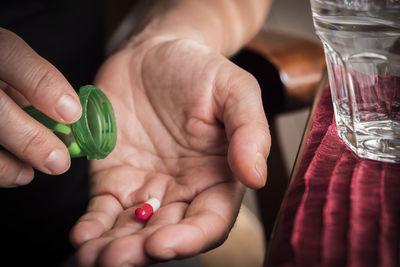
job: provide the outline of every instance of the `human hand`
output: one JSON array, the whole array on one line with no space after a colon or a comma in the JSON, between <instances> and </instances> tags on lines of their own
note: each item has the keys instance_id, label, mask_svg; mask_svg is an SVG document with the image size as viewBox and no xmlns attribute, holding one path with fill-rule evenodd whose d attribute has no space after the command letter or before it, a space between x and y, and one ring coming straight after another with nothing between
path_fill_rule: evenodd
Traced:
<instances>
[{"instance_id":1,"label":"human hand","mask_svg":"<svg viewBox=\"0 0 400 267\"><path fill-rule=\"evenodd\" d=\"M71 86L59 71L48 62L37 54L19 37L6 29L0 28L0 143L8 152L0 149L0 187L10 187L27 184L33 179L33 167L47 174L61 174L69 168L70 162L70 157L67 149L61 141L45 127L24 112L19 105L33 105L48 116L62 123L72 123L81 117L81 109L79 98Z\"/></svg>"},{"instance_id":2,"label":"human hand","mask_svg":"<svg viewBox=\"0 0 400 267\"><path fill-rule=\"evenodd\" d=\"M266 160L270 143L268 127L262 106L259 86L252 76L209 48L188 40L153 40L139 44L133 48L125 48L107 61L98 73L96 85L106 92L114 106L118 127L118 138L115 150L104 160L92 161L90 169L91 176L90 203L86 214L80 219L71 232L71 241L78 248L77 261L82 266L120 266L124 264L147 265L152 259L165 260L190 256L214 247L222 242L227 236L239 210L244 190L243 184L253 188L259 188L265 184L266 172ZM161 207L145 224L134 219L134 210L152 196L161 200Z\"/></svg>"}]
</instances>

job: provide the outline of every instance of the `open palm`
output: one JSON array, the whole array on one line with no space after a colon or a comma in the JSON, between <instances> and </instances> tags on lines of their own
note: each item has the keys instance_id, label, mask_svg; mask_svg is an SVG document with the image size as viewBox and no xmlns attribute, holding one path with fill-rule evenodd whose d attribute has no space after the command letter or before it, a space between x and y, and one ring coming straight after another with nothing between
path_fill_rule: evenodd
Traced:
<instances>
[{"instance_id":1,"label":"open palm","mask_svg":"<svg viewBox=\"0 0 400 267\"><path fill-rule=\"evenodd\" d=\"M220 55L194 42L186 40L173 40L150 43L144 43L132 48L126 48L108 60L97 74L96 85L107 93L115 110L118 128L118 138L116 148L106 159L91 162L90 172L91 178L90 202L87 212L77 223L71 233L71 240L79 248L77 256L78 263L83 266L119 266L126 264L145 265L153 259L162 260L190 256L216 246L226 238L233 224L239 209L244 190L243 184L256 189L264 185L266 174L265 160L269 150L269 138L268 127L262 107L259 87L253 77ZM145 224L134 219L134 210L151 197L157 197L161 202L161 207Z\"/></svg>"}]
</instances>

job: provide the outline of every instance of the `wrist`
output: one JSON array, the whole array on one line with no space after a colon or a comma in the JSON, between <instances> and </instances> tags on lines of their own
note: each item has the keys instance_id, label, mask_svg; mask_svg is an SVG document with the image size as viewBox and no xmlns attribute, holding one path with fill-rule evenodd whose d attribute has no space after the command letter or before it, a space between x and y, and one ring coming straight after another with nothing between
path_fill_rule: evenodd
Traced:
<instances>
[{"instance_id":1,"label":"wrist","mask_svg":"<svg viewBox=\"0 0 400 267\"><path fill-rule=\"evenodd\" d=\"M127 48L134 48L146 43L146 46L153 46L165 42L179 40L190 40L209 47L215 49L214 45L208 42L200 31L187 26L169 26L171 27L159 26L157 27L151 24L144 29L140 32L129 39L125 46Z\"/></svg>"}]
</instances>

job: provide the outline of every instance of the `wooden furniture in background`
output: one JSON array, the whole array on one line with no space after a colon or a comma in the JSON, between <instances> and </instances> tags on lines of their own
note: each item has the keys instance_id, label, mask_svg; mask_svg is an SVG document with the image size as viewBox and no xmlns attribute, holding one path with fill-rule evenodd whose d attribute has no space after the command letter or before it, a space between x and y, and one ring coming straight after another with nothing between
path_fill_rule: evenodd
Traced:
<instances>
[{"instance_id":1,"label":"wooden furniture in background","mask_svg":"<svg viewBox=\"0 0 400 267\"><path fill-rule=\"evenodd\" d=\"M276 66L279 71L282 82L284 86L285 98L285 111L286 111L312 104L319 83L322 77L322 73L325 66L325 59L322 44L299 37L279 32L272 31L265 28L246 46L250 49L258 52L263 55Z\"/></svg>"}]
</instances>

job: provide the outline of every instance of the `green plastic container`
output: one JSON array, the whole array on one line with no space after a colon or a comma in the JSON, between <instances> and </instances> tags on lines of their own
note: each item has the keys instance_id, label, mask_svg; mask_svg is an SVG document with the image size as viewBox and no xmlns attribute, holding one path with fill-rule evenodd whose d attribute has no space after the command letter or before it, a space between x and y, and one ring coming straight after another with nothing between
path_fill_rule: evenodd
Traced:
<instances>
[{"instance_id":1,"label":"green plastic container","mask_svg":"<svg viewBox=\"0 0 400 267\"><path fill-rule=\"evenodd\" d=\"M115 115L111 103L103 91L91 85L87 85L80 88L78 93L82 107L82 116L78 121L70 125L60 123L48 117L36 109L32 106L23 107L24 111L51 130L67 147L71 157L80 157L85 156L89 159L102 159L112 152L116 144L117 130Z\"/></svg>"}]
</instances>

